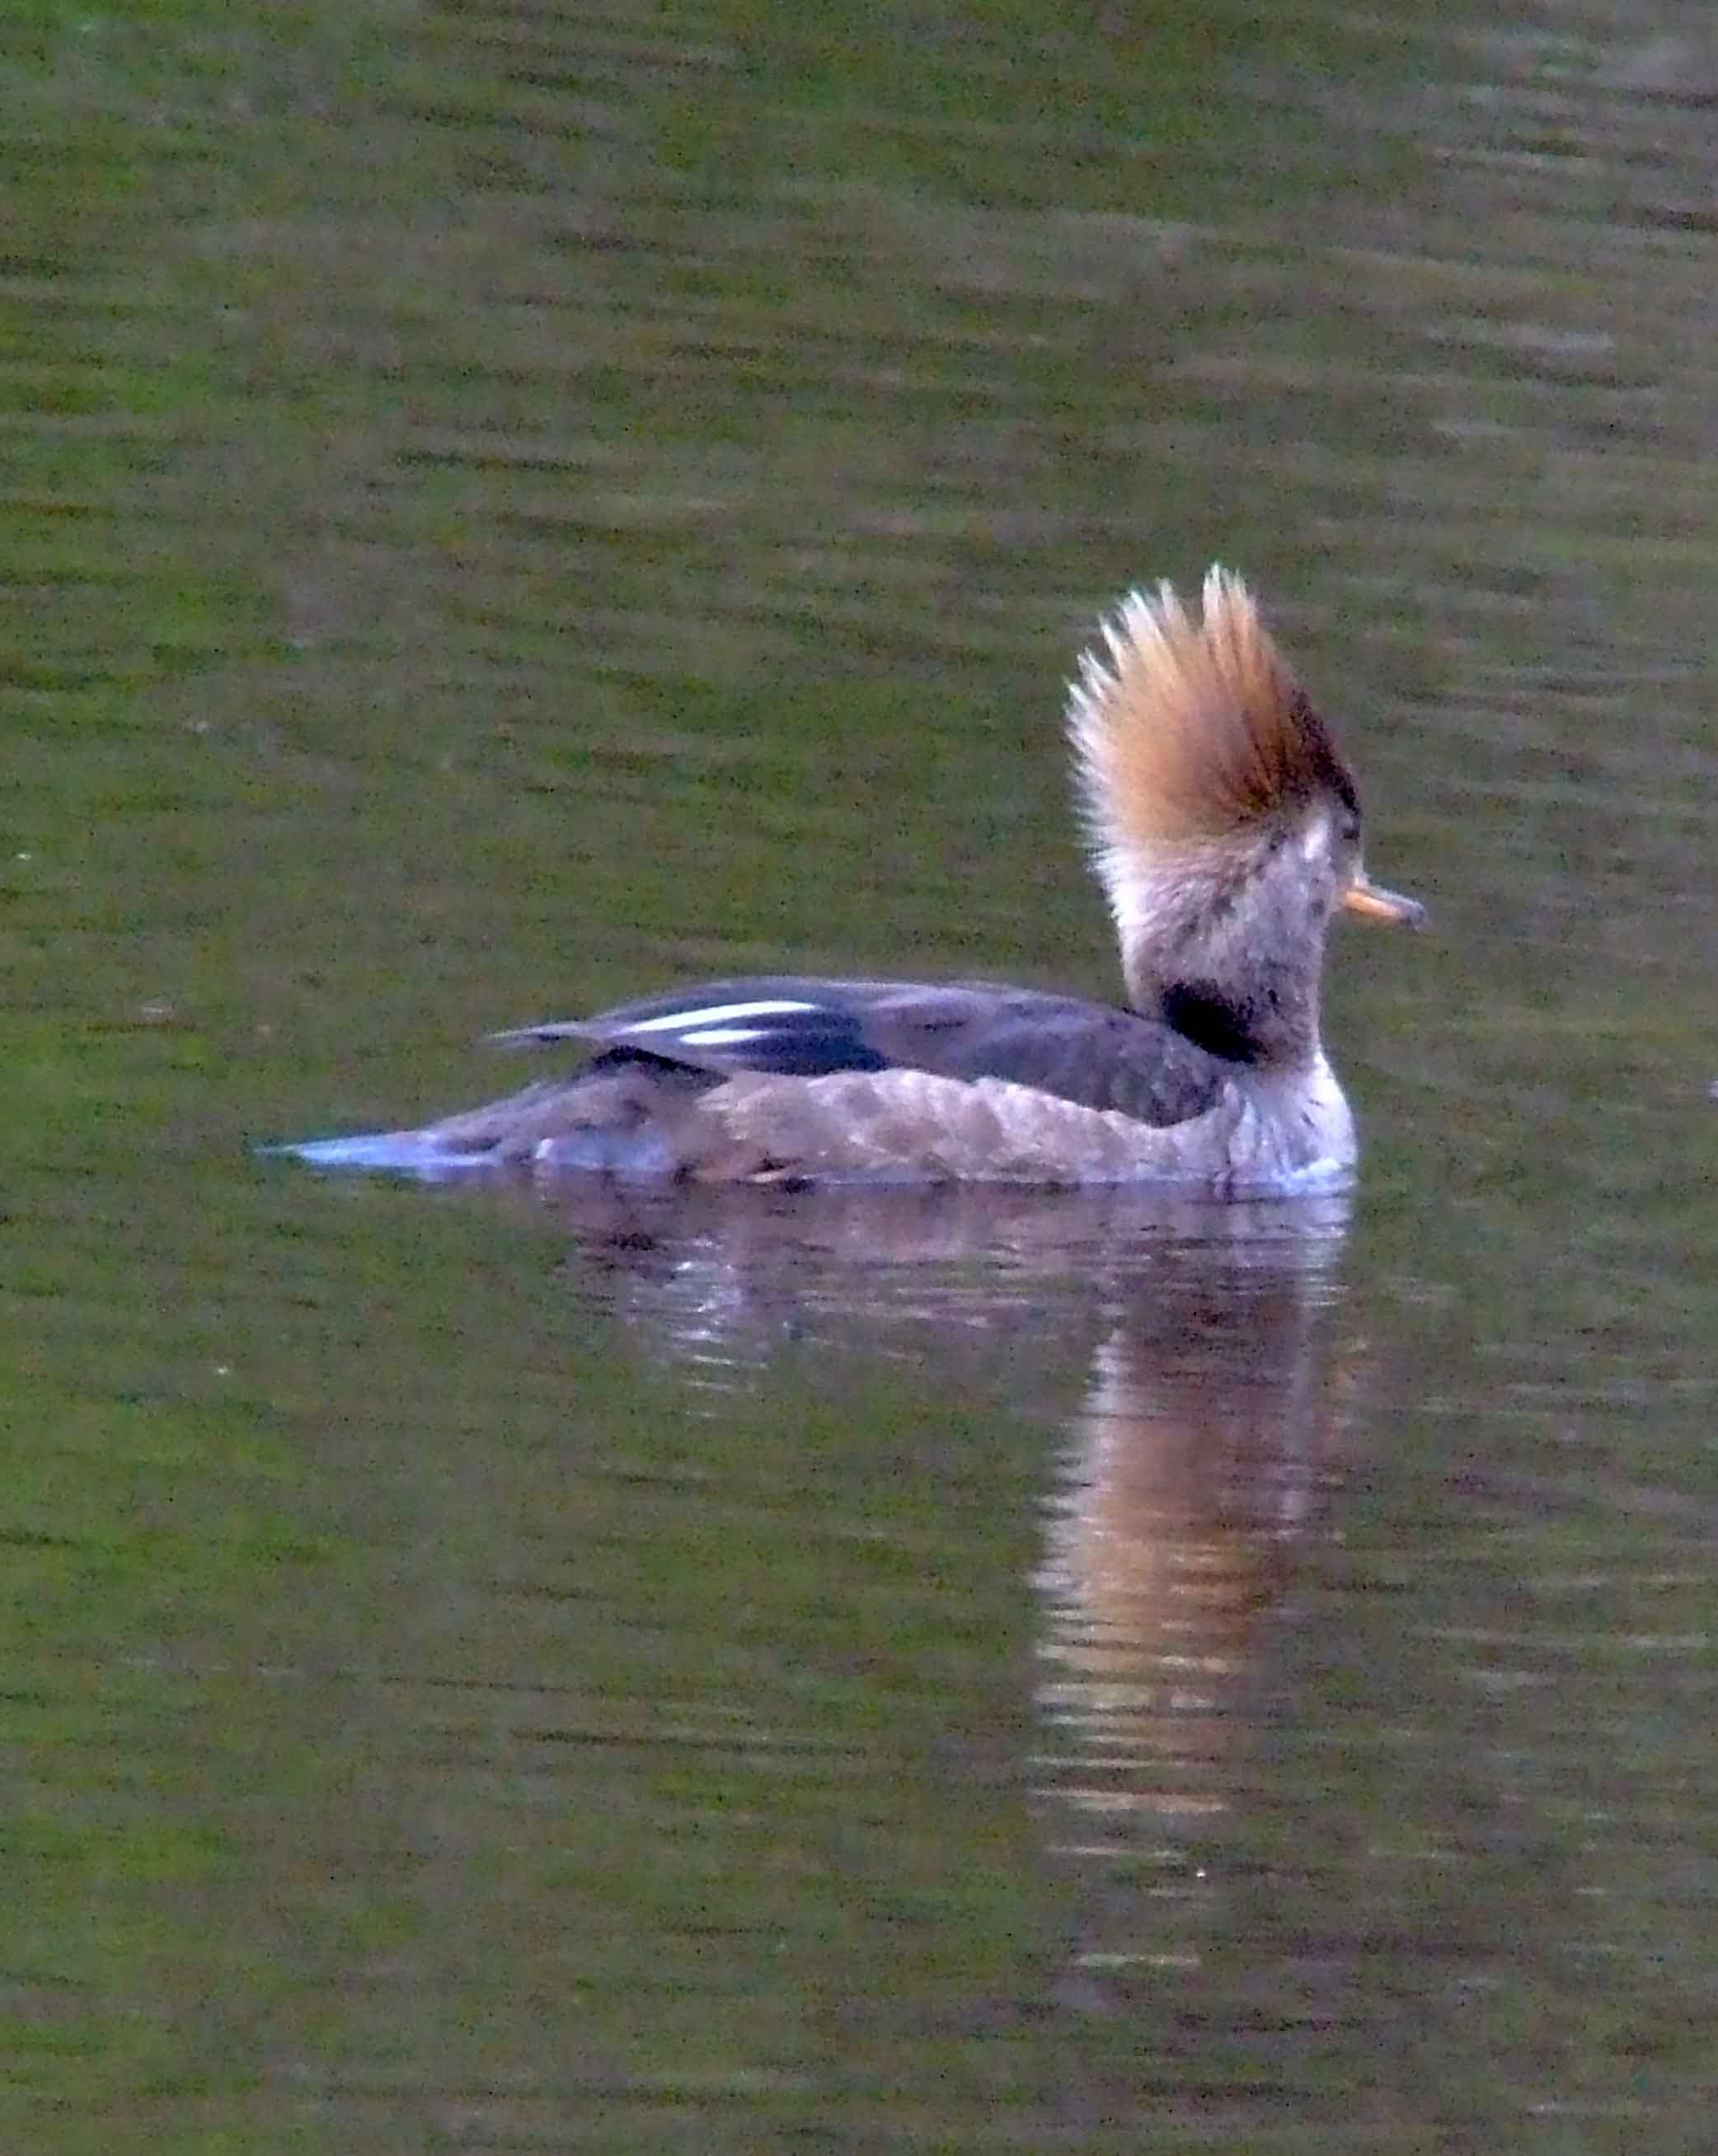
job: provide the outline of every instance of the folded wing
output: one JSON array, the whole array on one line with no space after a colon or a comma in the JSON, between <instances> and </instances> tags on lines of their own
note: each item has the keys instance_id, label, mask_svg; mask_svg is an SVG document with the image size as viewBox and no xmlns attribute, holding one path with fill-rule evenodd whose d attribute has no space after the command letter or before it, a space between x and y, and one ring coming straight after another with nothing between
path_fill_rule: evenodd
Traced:
<instances>
[{"instance_id":1,"label":"folded wing","mask_svg":"<svg viewBox=\"0 0 1718 2156\"><path fill-rule=\"evenodd\" d=\"M1181 1122L1211 1106L1224 1085L1225 1064L1163 1024L1119 1008L1036 991L975 983L927 984L779 976L723 980L626 1004L587 1019L531 1026L494 1036L500 1044L526 1046L577 1040L597 1050L595 1068L642 1060L720 1077L743 1071L799 1078L907 1068L957 1079L990 1077L1030 1086L1083 1106L1118 1111L1157 1127Z\"/></svg>"}]
</instances>

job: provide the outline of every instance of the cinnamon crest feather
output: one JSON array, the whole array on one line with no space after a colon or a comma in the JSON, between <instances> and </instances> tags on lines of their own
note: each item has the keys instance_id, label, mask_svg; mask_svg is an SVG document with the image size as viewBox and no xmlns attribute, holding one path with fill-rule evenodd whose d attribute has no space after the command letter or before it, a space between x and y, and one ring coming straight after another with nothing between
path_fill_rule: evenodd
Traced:
<instances>
[{"instance_id":1,"label":"cinnamon crest feather","mask_svg":"<svg viewBox=\"0 0 1718 2156\"><path fill-rule=\"evenodd\" d=\"M1068 723L1084 817L1105 881L1187 852L1304 809L1322 795L1355 807L1354 782L1300 683L1273 641L1244 582L1218 565L1205 577L1200 618L1192 617L1167 581L1152 596L1134 590L1102 626L1103 646L1085 650L1068 697Z\"/></svg>"}]
</instances>

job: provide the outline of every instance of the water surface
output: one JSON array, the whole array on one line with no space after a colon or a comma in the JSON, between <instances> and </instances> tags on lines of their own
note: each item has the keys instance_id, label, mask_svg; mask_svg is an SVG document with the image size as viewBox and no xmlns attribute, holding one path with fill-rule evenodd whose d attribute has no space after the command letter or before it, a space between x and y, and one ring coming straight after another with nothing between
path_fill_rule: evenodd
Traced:
<instances>
[{"instance_id":1,"label":"water surface","mask_svg":"<svg viewBox=\"0 0 1718 2156\"><path fill-rule=\"evenodd\" d=\"M8 2148L1703 2148L1715 2106L1712 1105L1713 845L1714 44L1685 8L1127 8L1091 18L678 6L66 8L38 0L6 39L4 850L6 1425ZM1074 649L1117 590L1218 556L1256 579L1364 778L1374 870L1433 904L1429 937L1338 937L1328 1026L1366 1135L1352 1201L1254 1211L1111 1200L622 1201L324 1181L249 1158L249 1137L414 1121L505 1083L471 1040L686 978L775 968L985 974L1109 992L1108 932L1070 829L1057 711Z\"/></svg>"}]
</instances>

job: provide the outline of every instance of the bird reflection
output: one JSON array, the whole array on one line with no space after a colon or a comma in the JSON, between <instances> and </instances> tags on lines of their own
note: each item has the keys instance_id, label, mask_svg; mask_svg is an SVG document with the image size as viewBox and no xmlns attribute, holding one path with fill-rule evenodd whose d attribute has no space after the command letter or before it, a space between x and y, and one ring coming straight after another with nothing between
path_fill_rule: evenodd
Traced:
<instances>
[{"instance_id":1,"label":"bird reflection","mask_svg":"<svg viewBox=\"0 0 1718 2156\"><path fill-rule=\"evenodd\" d=\"M1058 1196L970 1189L892 1194L689 1193L676 1199L576 1192L563 1211L581 1279L683 1360L734 1379L800 1338L918 1359L927 1371L927 1399L1021 1341L1062 1435L1048 1493L1036 1596L1038 1752L1025 1772L1042 1849L1083 1881L1066 1982L1113 1998L1124 1965L1195 1963L1206 1864L1258 1774L1253 1749L1273 1708L1273 1645L1298 1548L1335 1475L1359 1352L1341 1337L1341 1256L1350 1216L1345 1198L1219 1205L1091 1193Z\"/></svg>"},{"instance_id":2,"label":"bird reflection","mask_svg":"<svg viewBox=\"0 0 1718 2156\"><path fill-rule=\"evenodd\" d=\"M1247 1680L1258 1615L1281 1596L1294 1544L1332 1455L1340 1389L1320 1341L1334 1298L1341 1224L1325 1215L1311 1235L1180 1241L1160 1251L1150 1279L1096 1352L1088 1394L1072 1419L1040 1581L1048 1613L1042 1702L1062 1741L1067 1793L1098 1816L1129 1810L1191 1815L1220 1808L1227 1733Z\"/></svg>"}]
</instances>

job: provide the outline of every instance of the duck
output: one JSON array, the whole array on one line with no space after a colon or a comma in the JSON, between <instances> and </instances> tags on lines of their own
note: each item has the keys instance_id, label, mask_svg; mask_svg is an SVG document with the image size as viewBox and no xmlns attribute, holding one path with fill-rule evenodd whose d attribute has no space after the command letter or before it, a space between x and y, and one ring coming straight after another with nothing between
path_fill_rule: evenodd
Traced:
<instances>
[{"instance_id":1,"label":"duck","mask_svg":"<svg viewBox=\"0 0 1718 2156\"><path fill-rule=\"evenodd\" d=\"M1220 1197L1273 1195L1345 1185L1357 1165L1355 1122L1321 1040L1320 993L1329 928L1340 911L1381 924L1418 925L1420 903L1372 882L1362 864L1362 813L1353 774L1242 578L1217 564L1206 573L1196 611L1166 583L1124 594L1078 660L1065 708L1081 821L1118 937L1124 996L1114 1004L1026 986L778 974L722 978L491 1036L512 1048L582 1047L583 1066L417 1128L303 1142L284 1148L320 1167L381 1168L430 1176L520 1168L538 1175L800 1186L855 1182L1164 1186Z\"/></svg>"}]
</instances>

